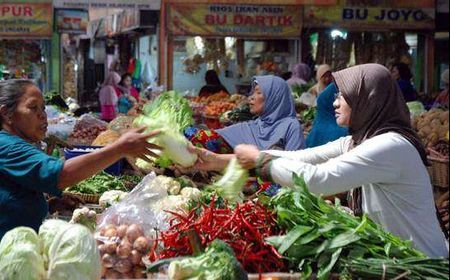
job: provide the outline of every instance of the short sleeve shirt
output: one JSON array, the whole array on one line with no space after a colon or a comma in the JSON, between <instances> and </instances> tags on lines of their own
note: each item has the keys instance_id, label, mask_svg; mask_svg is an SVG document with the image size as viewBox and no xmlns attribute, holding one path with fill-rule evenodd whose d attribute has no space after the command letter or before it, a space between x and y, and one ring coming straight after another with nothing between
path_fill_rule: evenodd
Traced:
<instances>
[{"instance_id":1,"label":"short sleeve shirt","mask_svg":"<svg viewBox=\"0 0 450 280\"><path fill-rule=\"evenodd\" d=\"M46 193L57 196L61 196L61 192L57 187L59 176L64 164L62 160L49 156L21 138L10 134L4 131L0 131L0 240L8 230L21 226L25 226L33 228L37 231L48 212L48 206L43 194Z\"/></svg>"}]
</instances>

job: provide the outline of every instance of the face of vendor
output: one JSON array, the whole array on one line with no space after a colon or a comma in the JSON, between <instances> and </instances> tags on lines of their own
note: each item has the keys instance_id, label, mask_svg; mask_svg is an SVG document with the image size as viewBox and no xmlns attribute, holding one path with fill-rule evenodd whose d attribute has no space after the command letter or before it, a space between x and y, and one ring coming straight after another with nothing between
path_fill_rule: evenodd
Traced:
<instances>
[{"instance_id":1,"label":"face of vendor","mask_svg":"<svg viewBox=\"0 0 450 280\"><path fill-rule=\"evenodd\" d=\"M250 112L255 115L260 115L263 113L264 109L264 96L262 91L261 90L259 85L256 85L253 91L253 94L249 97Z\"/></svg>"},{"instance_id":2,"label":"face of vendor","mask_svg":"<svg viewBox=\"0 0 450 280\"><path fill-rule=\"evenodd\" d=\"M47 116L45 110L45 103L40 90L35 86L27 86L25 93L19 100L15 112L13 113L9 122L10 132L32 143L40 141L44 139L47 129Z\"/></svg>"},{"instance_id":3,"label":"face of vendor","mask_svg":"<svg viewBox=\"0 0 450 280\"><path fill-rule=\"evenodd\" d=\"M350 107L342 95L343 94L339 92L337 95L333 105L335 109L335 116L337 124L342 127L348 127L350 124L351 109Z\"/></svg>"}]
</instances>

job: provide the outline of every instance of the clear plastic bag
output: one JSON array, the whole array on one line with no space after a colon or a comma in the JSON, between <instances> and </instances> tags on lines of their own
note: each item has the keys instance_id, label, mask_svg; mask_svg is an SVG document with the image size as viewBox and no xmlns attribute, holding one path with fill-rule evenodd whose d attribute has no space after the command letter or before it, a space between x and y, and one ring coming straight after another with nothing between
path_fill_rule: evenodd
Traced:
<instances>
[{"instance_id":1,"label":"clear plastic bag","mask_svg":"<svg viewBox=\"0 0 450 280\"><path fill-rule=\"evenodd\" d=\"M97 230L95 237L99 244L99 249L102 260L102 277L121 279L143 278L142 271L146 269L142 259L148 253L153 244L157 231L162 230L166 230L169 226L167 220L168 215L164 212L153 210L152 206L168 196L166 189L162 186L150 183L156 178L156 173L151 173L144 178L121 202L113 205L104 211L97 221Z\"/></svg>"}]
</instances>

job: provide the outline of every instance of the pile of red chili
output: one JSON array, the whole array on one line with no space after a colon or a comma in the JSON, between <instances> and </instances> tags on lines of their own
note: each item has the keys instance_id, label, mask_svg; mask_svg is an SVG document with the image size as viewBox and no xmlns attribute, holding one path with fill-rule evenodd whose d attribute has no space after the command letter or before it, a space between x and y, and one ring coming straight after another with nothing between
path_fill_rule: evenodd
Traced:
<instances>
[{"instance_id":1,"label":"pile of red chili","mask_svg":"<svg viewBox=\"0 0 450 280\"><path fill-rule=\"evenodd\" d=\"M188 233L194 231L200 239L202 247L205 247L216 238L223 240L233 248L236 256L247 272L251 273L274 272L286 271L286 263L282 260L282 256L277 252L275 248L265 242L265 238L270 236L283 234L282 230L277 226L274 213L270 211L260 204L249 201L237 205L233 208L227 205L219 208L216 207L216 200L214 197L209 205L203 205L192 210L188 213L184 215L176 213L171 213L175 216L171 221L169 230L160 233L158 241L163 243L165 249L156 251L156 243L149 255L151 261L186 255L192 255L194 251L190 242Z\"/></svg>"}]
</instances>

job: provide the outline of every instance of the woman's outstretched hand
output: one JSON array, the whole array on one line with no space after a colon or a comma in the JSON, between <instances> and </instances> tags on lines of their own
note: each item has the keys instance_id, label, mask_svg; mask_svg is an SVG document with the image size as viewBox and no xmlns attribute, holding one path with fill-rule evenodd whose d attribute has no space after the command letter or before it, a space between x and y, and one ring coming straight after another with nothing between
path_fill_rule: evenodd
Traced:
<instances>
[{"instance_id":1,"label":"woman's outstretched hand","mask_svg":"<svg viewBox=\"0 0 450 280\"><path fill-rule=\"evenodd\" d=\"M257 160L260 154L259 150L256 146L252 145L244 144L242 144L235 147L234 152L240 165L244 168L247 169L252 169L256 167Z\"/></svg>"},{"instance_id":2,"label":"woman's outstretched hand","mask_svg":"<svg viewBox=\"0 0 450 280\"><path fill-rule=\"evenodd\" d=\"M145 127L135 129L131 129L122 135L114 144L120 153L130 157L139 158L148 162L150 157L154 158L158 158L158 155L153 150L163 150L160 146L148 142L147 140L159 134L161 132L157 130L145 133Z\"/></svg>"}]
</instances>

